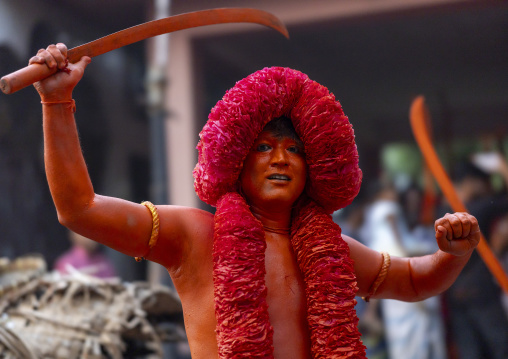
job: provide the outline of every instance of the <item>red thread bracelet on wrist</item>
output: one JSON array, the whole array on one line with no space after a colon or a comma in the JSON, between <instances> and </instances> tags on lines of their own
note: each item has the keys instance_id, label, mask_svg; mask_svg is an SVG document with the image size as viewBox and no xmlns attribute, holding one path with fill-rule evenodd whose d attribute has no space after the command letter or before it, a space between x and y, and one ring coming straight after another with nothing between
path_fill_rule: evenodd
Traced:
<instances>
[{"instance_id":1,"label":"red thread bracelet on wrist","mask_svg":"<svg viewBox=\"0 0 508 359\"><path fill-rule=\"evenodd\" d=\"M46 105L50 105L65 104L69 104L72 111L74 114L76 111L76 107L75 100L73 99L70 100L49 102L41 101L41 104Z\"/></svg>"}]
</instances>

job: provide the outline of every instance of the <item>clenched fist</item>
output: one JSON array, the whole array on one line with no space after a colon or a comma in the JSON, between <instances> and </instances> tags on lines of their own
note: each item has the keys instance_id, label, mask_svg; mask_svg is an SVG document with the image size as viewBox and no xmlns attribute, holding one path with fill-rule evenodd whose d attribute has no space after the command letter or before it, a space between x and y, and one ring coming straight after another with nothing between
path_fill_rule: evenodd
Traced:
<instances>
[{"instance_id":1,"label":"clenched fist","mask_svg":"<svg viewBox=\"0 0 508 359\"><path fill-rule=\"evenodd\" d=\"M475 217L467 213L461 212L457 212L452 214L447 213L445 216L435 221L436 238L439 248L443 251L456 256L462 256L471 253L476 247L480 240L480 229L477 221Z\"/></svg>"},{"instance_id":2,"label":"clenched fist","mask_svg":"<svg viewBox=\"0 0 508 359\"><path fill-rule=\"evenodd\" d=\"M90 57L84 56L76 64L71 64L67 62L67 46L61 42L55 45L50 45L45 49L39 50L36 55L29 60L29 65L36 64L45 65L52 69L56 67L61 70L48 78L34 84L34 86L40 95L42 100L47 102L67 100L72 100L72 92L74 88L83 76L85 68L91 61Z\"/></svg>"}]
</instances>

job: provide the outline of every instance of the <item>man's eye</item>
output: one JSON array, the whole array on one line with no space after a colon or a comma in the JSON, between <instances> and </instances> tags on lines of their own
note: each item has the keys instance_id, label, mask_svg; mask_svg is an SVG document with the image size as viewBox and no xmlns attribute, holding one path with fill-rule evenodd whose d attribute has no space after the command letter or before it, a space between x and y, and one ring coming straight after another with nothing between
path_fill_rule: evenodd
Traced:
<instances>
[{"instance_id":1,"label":"man's eye","mask_svg":"<svg viewBox=\"0 0 508 359\"><path fill-rule=\"evenodd\" d=\"M301 151L299 147L297 146L291 146L286 149L290 152L295 153L301 153Z\"/></svg>"},{"instance_id":2,"label":"man's eye","mask_svg":"<svg viewBox=\"0 0 508 359\"><path fill-rule=\"evenodd\" d=\"M257 151L261 152L265 152L270 150L272 148L269 145L265 144L259 144L256 149L257 149Z\"/></svg>"}]
</instances>

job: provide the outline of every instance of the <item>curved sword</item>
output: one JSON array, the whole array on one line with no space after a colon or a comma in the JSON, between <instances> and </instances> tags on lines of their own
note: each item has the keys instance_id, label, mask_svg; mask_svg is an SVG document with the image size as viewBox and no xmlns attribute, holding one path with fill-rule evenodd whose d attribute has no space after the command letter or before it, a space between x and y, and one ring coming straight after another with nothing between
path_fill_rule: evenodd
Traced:
<instances>
[{"instance_id":1,"label":"curved sword","mask_svg":"<svg viewBox=\"0 0 508 359\"><path fill-rule=\"evenodd\" d=\"M190 28L216 24L233 23L257 23L274 29L289 38L288 30L279 19L270 13L258 9L242 8L220 8L193 12L173 16L148 22L122 30L88 43L73 48L68 51L68 58L71 63L79 61L82 56L94 57L124 46L155 36ZM27 86L43 79L55 73L57 69L49 69L46 65L33 64L0 78L0 89L6 94L11 94Z\"/></svg>"},{"instance_id":2,"label":"curved sword","mask_svg":"<svg viewBox=\"0 0 508 359\"><path fill-rule=\"evenodd\" d=\"M432 144L427 126L430 120L430 115L423 96L418 96L413 102L410 109L410 121L413 133L424 158L425 158L427 165L454 211L459 212L467 212L467 209L456 193L452 183L443 167L437 154ZM493 253L487 243L482 233L481 238L477 248L479 254L492 274L496 279L504 292L508 294L508 278L497 258Z\"/></svg>"}]
</instances>

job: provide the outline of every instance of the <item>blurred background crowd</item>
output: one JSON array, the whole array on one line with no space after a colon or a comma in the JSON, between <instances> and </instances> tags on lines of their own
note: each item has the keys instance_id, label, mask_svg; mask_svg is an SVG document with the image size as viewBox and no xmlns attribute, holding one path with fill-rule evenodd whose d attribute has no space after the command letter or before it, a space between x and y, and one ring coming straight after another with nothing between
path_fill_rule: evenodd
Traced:
<instances>
[{"instance_id":1,"label":"blurred background crowd","mask_svg":"<svg viewBox=\"0 0 508 359\"><path fill-rule=\"evenodd\" d=\"M357 311L360 318L360 328L369 352L369 358L504 358L508 352L508 315L507 296L500 288L477 253L475 253L455 283L443 295L415 303L409 303L391 300L371 300L368 304L358 298ZM335 213L333 218L341 227L344 234L352 236L368 246L379 251L386 251L395 256L418 256L433 253L438 249L435 240L434 219L452 210L433 183L424 181L425 175L415 182L407 173L385 171L377 180L370 183L352 205ZM474 152L468 157L453 163L451 177L457 194L479 221L482 231L494 252L508 272L508 166L504 152L490 151L486 152ZM386 156L392 156L390 149Z\"/></svg>"},{"instance_id":2,"label":"blurred background crowd","mask_svg":"<svg viewBox=\"0 0 508 359\"><path fill-rule=\"evenodd\" d=\"M227 25L179 32L134 44L93 59L74 95L77 105L76 118L87 163L96 192L139 202L147 200L214 210L199 202L193 190L192 170L197 158L195 146L210 109L236 81L265 66L290 66L329 88L336 95L354 127L364 178L360 194L350 206L333 214L344 233L377 250L387 251L394 256L422 255L436 250L433 221L450 209L422 159L409 125L408 110L413 97L424 94L432 116L433 141L461 199L478 219L483 232L498 259L508 270L508 122L508 3L503 1L421 0L415 2L352 0L281 1L185 0L91 0L84 2L77 0L0 0L0 77L25 65L32 54L51 43L65 42L70 48L114 32L155 18L214 7L255 7L274 13L288 26L290 41L270 30L254 25ZM58 222L45 179L42 154L41 106L34 90L29 88L8 96L0 95L0 257L13 258L30 253L41 253L50 267L66 272L70 265L100 277L120 276L125 281L143 280L170 285L169 276L160 268L92 244L62 227ZM368 304L357 298L360 327L370 358L415 359L508 358L508 298L504 295L476 252L454 286L443 295L418 303L372 300Z\"/></svg>"}]
</instances>

